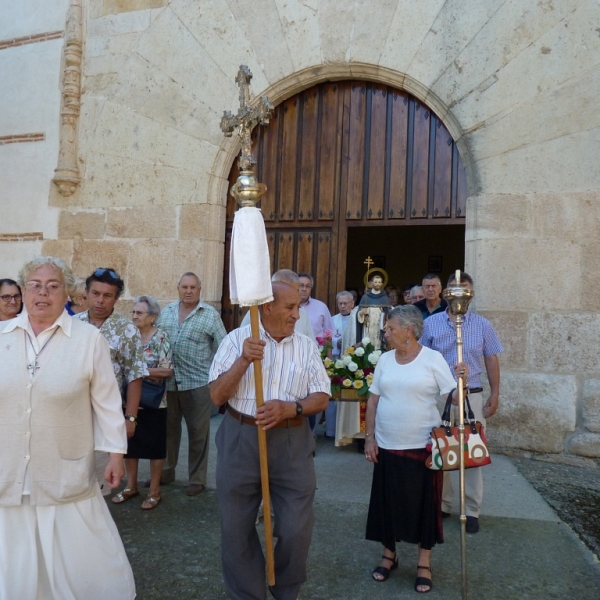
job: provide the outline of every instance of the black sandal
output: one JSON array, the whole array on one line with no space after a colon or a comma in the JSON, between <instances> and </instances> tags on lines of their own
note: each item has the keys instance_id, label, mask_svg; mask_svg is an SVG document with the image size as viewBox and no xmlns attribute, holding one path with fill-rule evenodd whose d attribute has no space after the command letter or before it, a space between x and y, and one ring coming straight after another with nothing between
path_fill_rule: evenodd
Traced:
<instances>
[{"instance_id":1,"label":"black sandal","mask_svg":"<svg viewBox=\"0 0 600 600\"><path fill-rule=\"evenodd\" d=\"M421 577L417 576L414 587L415 591L419 593L426 593L430 592L433 586L432 581L430 578ZM426 569L431 573L433 569L429 566L422 566L418 565L417 569ZM419 590L418 587L420 586L427 586L430 588L426 590ZM417 573L418 575L418 570Z\"/></svg>"},{"instance_id":2,"label":"black sandal","mask_svg":"<svg viewBox=\"0 0 600 600\"><path fill-rule=\"evenodd\" d=\"M395 553L393 558L388 556L382 555L382 559L392 562L392 567L388 568L381 566L376 567L373 571L372 574L373 579L378 582L382 582L386 581L389 577L391 572L392 571L398 568L398 558ZM380 579L375 577L376 573L383 577Z\"/></svg>"}]
</instances>

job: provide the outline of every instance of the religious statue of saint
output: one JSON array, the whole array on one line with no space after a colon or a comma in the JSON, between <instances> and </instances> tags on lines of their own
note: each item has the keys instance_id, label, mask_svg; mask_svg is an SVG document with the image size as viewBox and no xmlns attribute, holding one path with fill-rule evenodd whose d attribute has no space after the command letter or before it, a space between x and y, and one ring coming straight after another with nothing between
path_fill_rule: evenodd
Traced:
<instances>
[{"instance_id":1,"label":"religious statue of saint","mask_svg":"<svg viewBox=\"0 0 600 600\"><path fill-rule=\"evenodd\" d=\"M385 349L385 340L383 335L387 313L391 307L389 299L384 289L384 279L381 274L382 270L376 268L369 271L375 271L370 277L368 281L368 290L361 298L356 316L357 320L357 341L359 342L367 335L376 349Z\"/></svg>"}]
</instances>

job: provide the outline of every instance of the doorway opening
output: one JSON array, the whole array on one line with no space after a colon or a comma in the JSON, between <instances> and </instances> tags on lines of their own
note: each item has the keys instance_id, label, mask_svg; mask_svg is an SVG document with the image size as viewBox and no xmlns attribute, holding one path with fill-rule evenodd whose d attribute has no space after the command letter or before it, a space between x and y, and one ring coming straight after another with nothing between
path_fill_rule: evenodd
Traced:
<instances>
[{"instance_id":1,"label":"doorway opening","mask_svg":"<svg viewBox=\"0 0 600 600\"><path fill-rule=\"evenodd\" d=\"M346 289L351 288L364 289L364 278L367 268L364 262L369 255L378 267L386 270L389 276L389 285L394 285L400 290L409 283L420 284L425 274L433 273L438 274L444 287L449 276L457 269L464 270L465 244L465 225L430 225L407 227L349 227L346 260Z\"/></svg>"}]
</instances>

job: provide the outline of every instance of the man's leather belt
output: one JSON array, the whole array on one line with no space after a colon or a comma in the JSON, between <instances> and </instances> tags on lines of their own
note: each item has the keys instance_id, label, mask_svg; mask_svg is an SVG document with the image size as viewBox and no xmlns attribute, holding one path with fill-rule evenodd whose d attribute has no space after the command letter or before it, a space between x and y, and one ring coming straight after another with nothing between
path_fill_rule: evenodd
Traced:
<instances>
[{"instance_id":1,"label":"man's leather belt","mask_svg":"<svg viewBox=\"0 0 600 600\"><path fill-rule=\"evenodd\" d=\"M484 390L483 389L482 387L477 387L475 388L469 388L468 392L469 391L471 393L480 393Z\"/></svg>"},{"instance_id":2,"label":"man's leather belt","mask_svg":"<svg viewBox=\"0 0 600 600\"><path fill-rule=\"evenodd\" d=\"M244 424L256 426L256 422L254 417L247 416L237 411L230 406L227 406L227 411L232 417ZM302 417L295 417L293 418L284 420L277 423L273 428L286 428L295 427L301 425L303 421Z\"/></svg>"}]
</instances>

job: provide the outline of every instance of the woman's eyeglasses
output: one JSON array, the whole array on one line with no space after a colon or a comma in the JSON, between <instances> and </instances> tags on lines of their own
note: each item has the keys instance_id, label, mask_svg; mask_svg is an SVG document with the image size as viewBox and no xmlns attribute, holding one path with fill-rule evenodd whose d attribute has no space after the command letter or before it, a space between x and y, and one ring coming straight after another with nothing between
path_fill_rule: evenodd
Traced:
<instances>
[{"instance_id":1,"label":"woman's eyeglasses","mask_svg":"<svg viewBox=\"0 0 600 600\"><path fill-rule=\"evenodd\" d=\"M57 294L65 285L57 282L52 282L45 284L35 281L30 281L25 284L26 289L30 292L36 293L40 292L44 287L49 294Z\"/></svg>"},{"instance_id":2,"label":"woman's eyeglasses","mask_svg":"<svg viewBox=\"0 0 600 600\"><path fill-rule=\"evenodd\" d=\"M1 300L6 303L9 303L14 300L15 302L16 303L20 302L22 298L21 294L17 294L13 295L6 294L1 296L0 297Z\"/></svg>"}]
</instances>

